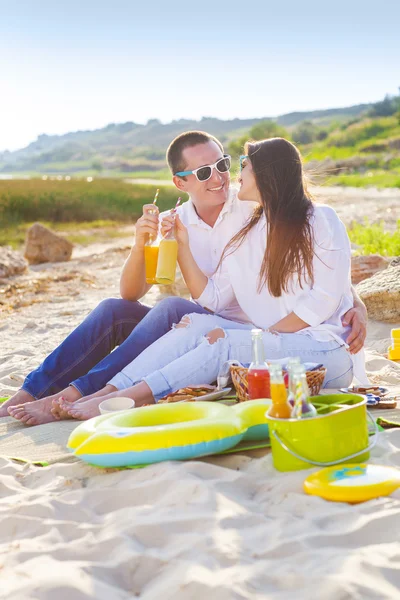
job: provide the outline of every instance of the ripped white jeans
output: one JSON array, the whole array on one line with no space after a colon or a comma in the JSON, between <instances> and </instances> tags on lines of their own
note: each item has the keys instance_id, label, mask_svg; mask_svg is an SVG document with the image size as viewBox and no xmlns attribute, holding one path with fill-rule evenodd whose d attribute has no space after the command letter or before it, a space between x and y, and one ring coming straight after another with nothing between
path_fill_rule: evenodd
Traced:
<instances>
[{"instance_id":1,"label":"ripped white jeans","mask_svg":"<svg viewBox=\"0 0 400 600\"><path fill-rule=\"evenodd\" d=\"M225 361L235 359L243 363L250 363L252 350L250 331L255 325L234 322L215 315L191 314L184 317L179 325L151 345L114 377L108 382L120 391L144 380L152 391L155 400L188 385L209 384L216 381L220 368ZM350 385L353 377L352 360L344 345L340 345L336 340L320 342L307 335L294 333L288 334L273 334L265 331L263 338L266 359L276 359L298 355L302 361L321 363L328 368L323 387L337 388ZM216 329L221 330L208 339L207 334Z\"/></svg>"}]
</instances>

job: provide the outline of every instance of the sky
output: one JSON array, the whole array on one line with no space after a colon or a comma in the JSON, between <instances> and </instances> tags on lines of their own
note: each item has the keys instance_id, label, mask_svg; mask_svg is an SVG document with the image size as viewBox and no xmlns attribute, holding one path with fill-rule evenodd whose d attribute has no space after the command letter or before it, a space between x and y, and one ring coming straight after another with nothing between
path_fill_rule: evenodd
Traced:
<instances>
[{"instance_id":1,"label":"sky","mask_svg":"<svg viewBox=\"0 0 400 600\"><path fill-rule=\"evenodd\" d=\"M111 123L131 121L143 124L154 117L166 123L179 118L198 119L205 115L223 119L277 116L288 112L340 107L380 100L387 93L396 94L400 85L400 0L338 0L327 2L312 0L257 0L245 1L199 0L192 2L177 0L57 0L0 0L0 151L22 148L44 133L49 135L99 128Z\"/></svg>"}]
</instances>

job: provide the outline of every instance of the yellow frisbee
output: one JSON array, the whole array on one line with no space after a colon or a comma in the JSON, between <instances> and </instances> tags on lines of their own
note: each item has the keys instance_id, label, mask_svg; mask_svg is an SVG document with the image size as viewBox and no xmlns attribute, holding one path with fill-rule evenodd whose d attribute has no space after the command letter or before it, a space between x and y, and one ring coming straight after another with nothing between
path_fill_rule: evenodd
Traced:
<instances>
[{"instance_id":1,"label":"yellow frisbee","mask_svg":"<svg viewBox=\"0 0 400 600\"><path fill-rule=\"evenodd\" d=\"M305 479L303 486L306 493L322 497L327 500L340 502L357 503L390 494L400 486L400 470L393 467L370 464L343 464L336 466L325 468L311 475Z\"/></svg>"}]
</instances>

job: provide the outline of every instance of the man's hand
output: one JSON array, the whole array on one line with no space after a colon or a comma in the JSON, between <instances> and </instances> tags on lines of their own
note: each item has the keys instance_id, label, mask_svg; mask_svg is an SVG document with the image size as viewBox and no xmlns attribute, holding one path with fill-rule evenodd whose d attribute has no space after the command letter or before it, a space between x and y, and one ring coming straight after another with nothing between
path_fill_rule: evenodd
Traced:
<instances>
[{"instance_id":1,"label":"man's hand","mask_svg":"<svg viewBox=\"0 0 400 600\"><path fill-rule=\"evenodd\" d=\"M346 312L342 319L343 326L351 326L351 331L346 341L349 346L349 350L351 354L356 354L363 346L365 341L367 330L367 311L365 305L360 303L353 307L353 308Z\"/></svg>"},{"instance_id":2,"label":"man's hand","mask_svg":"<svg viewBox=\"0 0 400 600\"><path fill-rule=\"evenodd\" d=\"M177 241L180 247L189 246L189 237L187 229L180 219L178 214L173 215L169 214L164 217L161 224L161 232L163 237L168 234L173 226L175 227L174 233Z\"/></svg>"},{"instance_id":3,"label":"man's hand","mask_svg":"<svg viewBox=\"0 0 400 600\"><path fill-rule=\"evenodd\" d=\"M159 212L157 207L153 204L148 204L143 206L143 216L139 218L136 224L136 235L135 244L139 249L143 248L148 239L150 234L154 240L158 234Z\"/></svg>"}]
</instances>

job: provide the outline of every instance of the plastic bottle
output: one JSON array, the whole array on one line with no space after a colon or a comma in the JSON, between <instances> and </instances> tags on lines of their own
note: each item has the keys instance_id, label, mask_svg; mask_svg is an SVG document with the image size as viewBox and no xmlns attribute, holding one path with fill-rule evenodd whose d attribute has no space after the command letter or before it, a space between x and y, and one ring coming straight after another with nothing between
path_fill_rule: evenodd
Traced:
<instances>
[{"instance_id":1,"label":"plastic bottle","mask_svg":"<svg viewBox=\"0 0 400 600\"><path fill-rule=\"evenodd\" d=\"M388 358L391 360L396 361L400 361L400 328L395 328L391 330L391 339L392 343L390 347L388 349Z\"/></svg>"},{"instance_id":2,"label":"plastic bottle","mask_svg":"<svg viewBox=\"0 0 400 600\"><path fill-rule=\"evenodd\" d=\"M286 389L284 383L281 364L270 364L270 376L271 394L272 404L267 414L271 417L283 419L290 418L291 414L292 408L288 402Z\"/></svg>"},{"instance_id":3,"label":"plastic bottle","mask_svg":"<svg viewBox=\"0 0 400 600\"><path fill-rule=\"evenodd\" d=\"M249 367L247 375L248 385L248 394L250 399L270 398L270 376L268 364L265 362L263 341L262 337L263 333L261 329L251 329L252 343L252 361Z\"/></svg>"},{"instance_id":4,"label":"plastic bottle","mask_svg":"<svg viewBox=\"0 0 400 600\"><path fill-rule=\"evenodd\" d=\"M166 236L160 241L158 255L158 261L156 273L156 279L158 284L172 284L175 280L176 268L177 264L178 246L174 233L174 228L173 226Z\"/></svg>"},{"instance_id":5,"label":"plastic bottle","mask_svg":"<svg viewBox=\"0 0 400 600\"><path fill-rule=\"evenodd\" d=\"M299 419L313 417L317 416L317 412L315 408L309 400L310 395L307 383L305 367L301 365L296 365L292 368L291 379L291 390L293 390L294 396L294 404L291 410L291 417Z\"/></svg>"}]
</instances>

